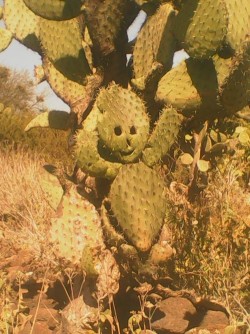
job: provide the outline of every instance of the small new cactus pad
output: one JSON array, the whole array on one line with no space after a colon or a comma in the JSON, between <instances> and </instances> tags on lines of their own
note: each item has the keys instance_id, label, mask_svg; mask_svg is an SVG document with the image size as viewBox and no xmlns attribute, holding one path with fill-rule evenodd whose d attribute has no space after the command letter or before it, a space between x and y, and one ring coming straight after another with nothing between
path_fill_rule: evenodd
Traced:
<instances>
[{"instance_id":1,"label":"small new cactus pad","mask_svg":"<svg viewBox=\"0 0 250 334\"><path fill-rule=\"evenodd\" d=\"M178 110L196 110L205 105L214 106L216 103L216 99L218 86L217 81L217 75L212 60L201 60L190 58L181 62L181 63L163 76L159 82L156 94L156 100L162 103L171 105Z\"/></svg>"},{"instance_id":2,"label":"small new cactus pad","mask_svg":"<svg viewBox=\"0 0 250 334\"><path fill-rule=\"evenodd\" d=\"M38 40L39 30L39 17L34 14L24 3L23 0L4 0L4 21L8 30L10 30L14 37L26 46L30 48L35 51L40 51L40 45Z\"/></svg>"},{"instance_id":3,"label":"small new cactus pad","mask_svg":"<svg viewBox=\"0 0 250 334\"><path fill-rule=\"evenodd\" d=\"M139 33L136 42L133 53L133 58L134 78L133 82L136 86L136 81L146 80L153 68L153 64L157 62L161 64L164 71L168 71L172 66L173 58L176 46L176 42L173 36L172 28L175 15L175 11L171 5L167 3L161 6L155 14L149 18Z\"/></svg>"},{"instance_id":4,"label":"small new cactus pad","mask_svg":"<svg viewBox=\"0 0 250 334\"><path fill-rule=\"evenodd\" d=\"M48 20L41 18L39 20L39 35L44 51L49 59L58 70L71 80L82 83L86 75L90 74L90 70L82 45L82 34L78 20L75 18L70 20L58 21Z\"/></svg>"},{"instance_id":5,"label":"small new cactus pad","mask_svg":"<svg viewBox=\"0 0 250 334\"><path fill-rule=\"evenodd\" d=\"M41 1L33 0L23 0L24 2L30 10L32 10L35 14L50 20L67 20L75 17L79 15L81 11L81 7L83 2L82 0L39 0Z\"/></svg>"},{"instance_id":6,"label":"small new cactus pad","mask_svg":"<svg viewBox=\"0 0 250 334\"><path fill-rule=\"evenodd\" d=\"M66 130L70 128L70 117L69 113L62 111L54 110L50 110L38 115L26 126L25 131L28 131L33 128L44 127L52 128L55 129Z\"/></svg>"},{"instance_id":7,"label":"small new cactus pad","mask_svg":"<svg viewBox=\"0 0 250 334\"><path fill-rule=\"evenodd\" d=\"M0 52L4 51L9 45L11 43L13 35L12 34L10 31L3 28L0 28Z\"/></svg>"},{"instance_id":8,"label":"small new cactus pad","mask_svg":"<svg viewBox=\"0 0 250 334\"><path fill-rule=\"evenodd\" d=\"M177 137L183 117L177 113L175 109L171 107L165 107L162 111L159 120L156 124L147 144L143 152L143 160L148 166L152 166L156 164L159 160L165 156L175 141Z\"/></svg>"},{"instance_id":9,"label":"small new cactus pad","mask_svg":"<svg viewBox=\"0 0 250 334\"><path fill-rule=\"evenodd\" d=\"M75 264L81 265L90 275L96 275L96 268L95 253L98 253L100 250L105 248L102 237L102 232L100 219L98 213L93 205L85 199L79 195L74 187L72 187L69 192L70 193L65 194L58 209L57 217L52 220L52 224L50 232L51 239L54 251L58 257Z\"/></svg>"},{"instance_id":10,"label":"small new cactus pad","mask_svg":"<svg viewBox=\"0 0 250 334\"><path fill-rule=\"evenodd\" d=\"M227 9L228 15L228 25L227 32L225 40L225 44L231 47L232 51L239 52L247 38L249 34L250 28L250 6L248 0L224 0Z\"/></svg>"},{"instance_id":11,"label":"small new cactus pad","mask_svg":"<svg viewBox=\"0 0 250 334\"><path fill-rule=\"evenodd\" d=\"M227 12L225 4L223 0L186 0L184 3L176 18L174 28L174 34L185 50L191 57L200 58L208 58L216 53L217 49L221 46L227 31Z\"/></svg>"},{"instance_id":12,"label":"small new cactus pad","mask_svg":"<svg viewBox=\"0 0 250 334\"><path fill-rule=\"evenodd\" d=\"M149 250L161 229L165 215L166 204L166 200L164 197L164 182L154 170L148 167L143 163L123 165L111 186L109 197L111 205L111 208L125 236L131 244L135 246L138 250L144 252Z\"/></svg>"},{"instance_id":13,"label":"small new cactus pad","mask_svg":"<svg viewBox=\"0 0 250 334\"><path fill-rule=\"evenodd\" d=\"M70 117L69 113L62 111L54 110L50 110L38 115L26 126L25 131L28 131L33 128L43 127L54 128L52 129L68 130L70 127Z\"/></svg>"},{"instance_id":14,"label":"small new cactus pad","mask_svg":"<svg viewBox=\"0 0 250 334\"><path fill-rule=\"evenodd\" d=\"M115 158L117 162L128 163L136 161L139 157L147 141L149 133L149 121L143 101L133 92L115 85L111 85L106 89L101 90L97 98L96 103L100 113L98 120L97 127L100 141L104 148L110 152L111 157Z\"/></svg>"}]
</instances>

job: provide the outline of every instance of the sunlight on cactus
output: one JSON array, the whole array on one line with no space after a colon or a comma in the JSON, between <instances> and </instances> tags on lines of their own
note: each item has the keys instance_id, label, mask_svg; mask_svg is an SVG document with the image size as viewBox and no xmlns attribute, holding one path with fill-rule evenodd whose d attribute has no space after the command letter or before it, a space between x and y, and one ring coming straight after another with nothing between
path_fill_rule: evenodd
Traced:
<instances>
[{"instance_id":1,"label":"sunlight on cactus","mask_svg":"<svg viewBox=\"0 0 250 334\"><path fill-rule=\"evenodd\" d=\"M42 0L4 0L3 19L7 28L0 31L0 49L5 50L13 38L40 55L42 59L42 67L36 69L38 83L46 80L54 92L70 107L70 113L56 110L48 110L24 121L25 114L16 113L1 100L0 117L6 125L2 131L6 150L12 139L17 152L23 147L30 151L33 141L43 169L29 183L23 171L16 167L18 189L14 187L7 167L2 179L3 195L0 199L2 253L13 246L13 240L5 235L7 231L15 239L15 233L23 235L23 219L33 216L33 209L37 209L30 228L28 242L19 242L14 254L8 251L5 259L0 259L1 277L7 277L2 290L14 304L19 302L9 287L15 287L19 278L19 297L23 290L38 297L38 306L34 314L27 304L27 314L21 309L23 320L13 314L5 319L13 333L32 332L107 334L180 333L227 331L250 327L248 309L250 305L249 292L249 155L250 141L248 116L250 97L250 49L249 34L250 8L247 0L185 0L164 1L160 0ZM139 15L146 16L135 39L128 41L128 30ZM39 322L39 306L54 314L51 326L47 320ZM47 219L37 213L44 203L49 206ZM176 54L181 51L185 55L182 61L176 62ZM39 185L39 200L32 204L38 193L33 182ZM25 257L16 270L14 259L19 262L24 253ZM20 125L17 136L14 124ZM211 322L213 311L218 318ZM29 303L23 296L22 303ZM0 314L5 314L3 305ZM36 247L32 248L32 237Z\"/></svg>"}]
</instances>

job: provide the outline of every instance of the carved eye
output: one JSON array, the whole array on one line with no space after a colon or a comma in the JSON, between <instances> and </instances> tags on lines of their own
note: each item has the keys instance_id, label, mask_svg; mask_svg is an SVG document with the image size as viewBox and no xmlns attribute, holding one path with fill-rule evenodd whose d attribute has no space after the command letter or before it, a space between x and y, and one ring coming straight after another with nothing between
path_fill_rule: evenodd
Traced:
<instances>
[{"instance_id":1,"label":"carved eye","mask_svg":"<svg viewBox=\"0 0 250 334\"><path fill-rule=\"evenodd\" d=\"M130 129L130 134L132 135L136 134L136 129L133 125Z\"/></svg>"},{"instance_id":2,"label":"carved eye","mask_svg":"<svg viewBox=\"0 0 250 334\"><path fill-rule=\"evenodd\" d=\"M120 136L122 134L122 130L120 126L116 126L114 129L114 131L115 135Z\"/></svg>"}]
</instances>

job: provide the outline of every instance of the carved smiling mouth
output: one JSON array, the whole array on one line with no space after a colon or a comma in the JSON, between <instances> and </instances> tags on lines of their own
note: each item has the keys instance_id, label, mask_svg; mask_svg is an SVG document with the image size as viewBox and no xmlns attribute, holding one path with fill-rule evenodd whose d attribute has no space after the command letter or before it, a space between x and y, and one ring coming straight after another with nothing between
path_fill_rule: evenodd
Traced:
<instances>
[{"instance_id":1,"label":"carved smiling mouth","mask_svg":"<svg viewBox=\"0 0 250 334\"><path fill-rule=\"evenodd\" d=\"M131 155L134 151L134 149L128 149L130 150L122 151L119 153L123 156L127 156Z\"/></svg>"}]
</instances>

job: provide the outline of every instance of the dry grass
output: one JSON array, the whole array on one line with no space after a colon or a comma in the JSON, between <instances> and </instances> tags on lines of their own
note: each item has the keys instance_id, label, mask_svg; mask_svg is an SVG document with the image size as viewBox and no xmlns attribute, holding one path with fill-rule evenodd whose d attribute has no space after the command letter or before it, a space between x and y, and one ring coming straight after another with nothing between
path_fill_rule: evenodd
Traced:
<instances>
[{"instance_id":1,"label":"dry grass","mask_svg":"<svg viewBox=\"0 0 250 334\"><path fill-rule=\"evenodd\" d=\"M176 250L176 276L174 281L178 289L195 289L197 294L216 298L224 304L232 315L231 319L235 324L242 321L250 327L250 319L249 315L250 305L250 244L249 240L250 230L249 212L250 202L249 189L244 182L244 178L247 174L249 167L246 162L244 156L238 156L237 151L233 158L229 156L223 156L222 163L208 173L208 185L203 191L199 199L194 203L188 202L187 187L181 183L173 182L170 187L168 193L169 200L173 203L174 213L171 222L174 246ZM11 251L7 256L12 256L17 249L32 251L33 262L31 267L35 277L43 277L48 268L58 268L58 264L50 255L47 243L50 220L54 212L46 202L38 181L43 160L37 153L6 148L0 150L0 163L2 167L0 171L0 261L4 258L3 246ZM2 291L8 291L8 286L1 291L1 280L4 281L4 274L0 272L0 298ZM1 302L0 304L0 326L1 324Z\"/></svg>"},{"instance_id":2,"label":"dry grass","mask_svg":"<svg viewBox=\"0 0 250 334\"><path fill-rule=\"evenodd\" d=\"M15 221L15 226L19 229L26 228L33 231L43 230L50 218L52 213L52 210L46 201L44 201L44 195L38 181L39 177L39 171L43 163L43 162L37 153L30 153L21 149L17 150L8 148L0 151L0 163L1 167L0 172L0 216L2 220L7 220Z\"/></svg>"},{"instance_id":3,"label":"dry grass","mask_svg":"<svg viewBox=\"0 0 250 334\"><path fill-rule=\"evenodd\" d=\"M185 185L173 182L168 193L169 198L175 208L171 225L176 251L176 270L177 274L176 281L179 287L193 289L199 294L215 298L223 303L231 314L231 320L236 323L243 321L250 327L250 244L249 240L250 230L250 197L249 186L246 181L246 177L249 172L249 165L241 151L236 151L233 157L224 155L215 168L208 173L207 186L203 191L197 202L191 204L188 200L187 189Z\"/></svg>"},{"instance_id":4,"label":"dry grass","mask_svg":"<svg viewBox=\"0 0 250 334\"><path fill-rule=\"evenodd\" d=\"M40 187L39 180L43 161L37 154L28 152L21 149L18 150L7 148L4 150L0 150L0 162L2 166L0 173L0 268L14 267L13 272L9 271L11 280L16 278L17 271L23 271L24 275L24 281L29 279L29 272L32 272L33 279L37 280L41 280L48 266L56 271L58 270L58 263L53 256L49 238L50 222L52 217L55 213L46 200L42 188ZM52 276L56 273L51 269Z\"/></svg>"},{"instance_id":5,"label":"dry grass","mask_svg":"<svg viewBox=\"0 0 250 334\"><path fill-rule=\"evenodd\" d=\"M34 273L34 278L42 278L49 263L49 252L44 252L47 242L48 232L48 227L53 211L44 199L44 194L38 183L39 171L43 162L39 155L34 153L30 153L22 149L16 150L10 147L0 148L0 162L1 166L0 173L0 332L6 333L13 332L18 333L17 329L20 324L24 324L25 315L21 316L26 307L23 301L23 295L22 282L26 281L37 266L37 273ZM18 292L15 292L12 287L13 281L18 288ZM46 258L42 262L41 254Z\"/></svg>"}]
</instances>

